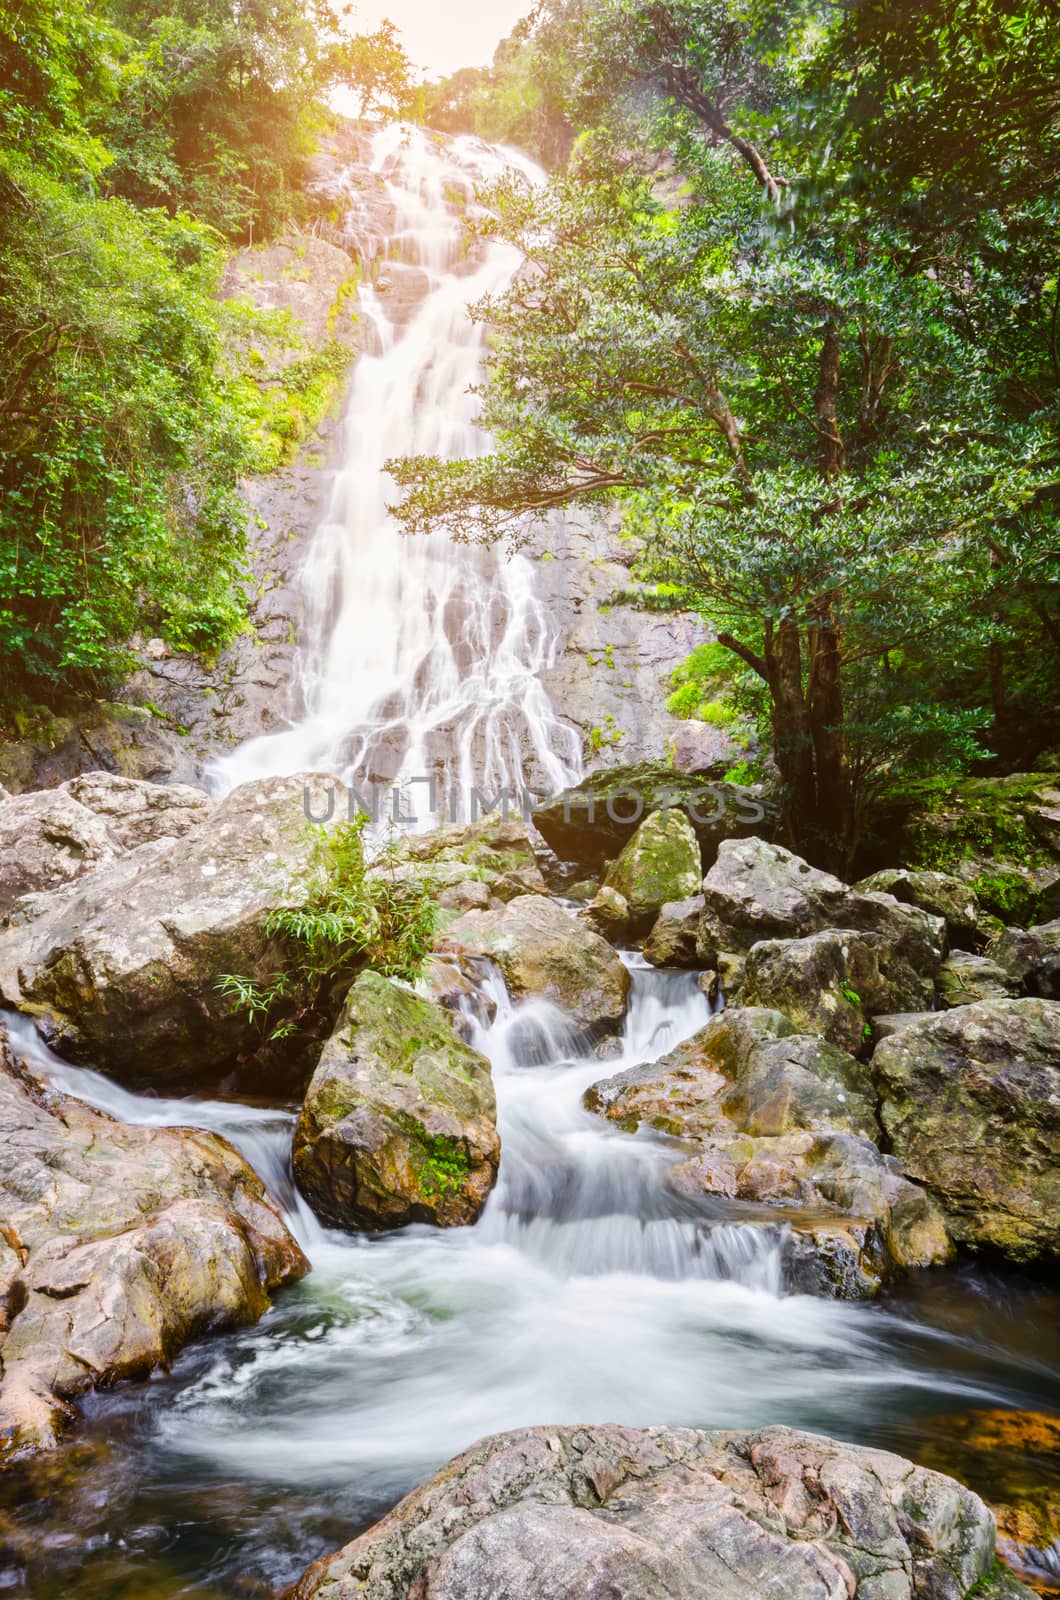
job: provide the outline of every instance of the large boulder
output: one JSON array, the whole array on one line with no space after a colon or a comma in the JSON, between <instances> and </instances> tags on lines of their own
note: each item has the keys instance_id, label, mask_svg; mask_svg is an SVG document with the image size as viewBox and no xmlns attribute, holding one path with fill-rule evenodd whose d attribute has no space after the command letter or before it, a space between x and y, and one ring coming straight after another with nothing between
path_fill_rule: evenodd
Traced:
<instances>
[{"instance_id":1,"label":"large boulder","mask_svg":"<svg viewBox=\"0 0 1060 1600\"><path fill-rule=\"evenodd\" d=\"M614 1425L524 1428L477 1442L400 1502L389 1515L335 1555L314 1564L290 1592L289 1600L567 1600L774 1600L958 1600L1030 1594L995 1570L995 1518L975 1494L955 1481L881 1450L862 1448L778 1426L742 1433L663 1427L636 1429Z\"/></svg>"},{"instance_id":2,"label":"large boulder","mask_svg":"<svg viewBox=\"0 0 1060 1600\"><path fill-rule=\"evenodd\" d=\"M224 1139L206 1132L123 1125L75 1100L42 1089L17 1068L0 1035L0 1362L0 1458L51 1447L73 1414L70 1402L94 1386L146 1375L168 1362L189 1340L208 1331L257 1320L268 1304L268 1291L308 1271L308 1264L253 1170Z\"/></svg>"},{"instance_id":3,"label":"large boulder","mask_svg":"<svg viewBox=\"0 0 1060 1600\"><path fill-rule=\"evenodd\" d=\"M356 980L310 1084L295 1132L293 1160L296 1184L322 1220L341 1227L383 1231L419 1221L450 1227L475 1221L496 1179L500 1153L495 1100L488 1062L459 1036L446 1010L377 973L365 972Z\"/></svg>"},{"instance_id":4,"label":"large boulder","mask_svg":"<svg viewBox=\"0 0 1060 1600\"><path fill-rule=\"evenodd\" d=\"M67 887L21 900L0 940L0 996L8 1004L35 1015L59 1050L132 1084L182 1082L226 1068L241 1051L253 1051L261 1042L244 1009L217 988L220 976L233 973L266 983L283 968L283 957L267 928L274 912L303 905L316 869L316 839L306 820L304 799L308 777L250 783L234 791L181 839L162 837L120 857Z\"/></svg>"},{"instance_id":5,"label":"large boulder","mask_svg":"<svg viewBox=\"0 0 1060 1600\"><path fill-rule=\"evenodd\" d=\"M819 1035L846 1050L858 1053L871 1033L871 1018L878 1014L927 1008L933 999L932 978L919 976L905 961L892 959L892 950L885 936L834 928L799 939L760 941L748 953L744 973L742 1003L773 1008L785 1013L801 1032Z\"/></svg>"},{"instance_id":6,"label":"large boulder","mask_svg":"<svg viewBox=\"0 0 1060 1600\"><path fill-rule=\"evenodd\" d=\"M643 1126L681 1141L684 1158L671 1170L670 1183L680 1193L779 1207L795 1235L788 1241L787 1272L793 1286L846 1298L872 1295L891 1271L945 1261L951 1252L941 1214L920 1188L905 1180L897 1163L879 1152L874 1087L869 1066L819 1038L800 1034L782 1013L758 1007L727 1009L686 1042L652 1065L629 1069L590 1087L585 1105L630 1133Z\"/></svg>"},{"instance_id":7,"label":"large boulder","mask_svg":"<svg viewBox=\"0 0 1060 1600\"><path fill-rule=\"evenodd\" d=\"M960 877L940 871L903 869L887 869L875 873L859 881L854 888L861 893L882 893L890 895L901 903L913 904L945 920L950 939L956 941L973 937L978 929L981 912L976 892Z\"/></svg>"},{"instance_id":8,"label":"large boulder","mask_svg":"<svg viewBox=\"0 0 1060 1600\"><path fill-rule=\"evenodd\" d=\"M654 812L646 818L608 871L604 884L625 898L634 931L647 926L666 902L683 900L698 893L702 875L699 843L688 817L680 810Z\"/></svg>"},{"instance_id":9,"label":"large boulder","mask_svg":"<svg viewBox=\"0 0 1060 1600\"><path fill-rule=\"evenodd\" d=\"M721 839L769 831L772 822L768 807L758 792L709 776L678 771L663 762L644 762L633 765L611 767L592 773L580 783L533 809L533 823L561 861L574 862L595 873L621 852L647 817L654 813L676 810L684 814L696 834L704 860L713 861Z\"/></svg>"},{"instance_id":10,"label":"large boulder","mask_svg":"<svg viewBox=\"0 0 1060 1600\"><path fill-rule=\"evenodd\" d=\"M521 896L498 911L468 913L449 926L437 940L438 951L470 959L490 958L500 969L513 998L544 997L561 1007L590 1037L605 1036L617 1033L625 1014L630 981L628 971L605 940L570 916L555 902L542 896Z\"/></svg>"},{"instance_id":11,"label":"large boulder","mask_svg":"<svg viewBox=\"0 0 1060 1600\"><path fill-rule=\"evenodd\" d=\"M881 935L886 942L891 976L902 966L912 978L931 979L943 956L945 925L942 919L911 904L901 904L889 894L859 892L829 873L816 869L784 848L757 838L724 841L703 883L704 907L700 933L700 952L707 965L716 951L746 951L762 939L797 939L832 928Z\"/></svg>"},{"instance_id":12,"label":"large boulder","mask_svg":"<svg viewBox=\"0 0 1060 1600\"><path fill-rule=\"evenodd\" d=\"M163 837L178 838L204 819L210 804L205 792L182 785L164 786L122 777L101 771L79 776L57 788L0 798L0 920L21 896L55 888L83 876L143 843Z\"/></svg>"},{"instance_id":13,"label":"large boulder","mask_svg":"<svg viewBox=\"0 0 1060 1600\"><path fill-rule=\"evenodd\" d=\"M910 1177L925 1185L945 1210L952 1235L960 1242L1023 1263L1060 1256L1060 1003L1037 999L985 1001L941 1013L880 1042L872 1062L881 1100L881 1117L893 1150Z\"/></svg>"}]
</instances>

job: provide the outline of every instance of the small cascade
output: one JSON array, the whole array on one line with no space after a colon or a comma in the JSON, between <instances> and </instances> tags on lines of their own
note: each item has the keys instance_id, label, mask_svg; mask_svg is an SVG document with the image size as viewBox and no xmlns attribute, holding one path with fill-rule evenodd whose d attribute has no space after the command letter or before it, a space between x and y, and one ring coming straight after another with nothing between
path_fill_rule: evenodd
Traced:
<instances>
[{"instance_id":1,"label":"small cascade","mask_svg":"<svg viewBox=\"0 0 1060 1600\"><path fill-rule=\"evenodd\" d=\"M334 771L364 795L374 786L406 788L407 806L426 824L442 805L466 817L472 791L520 793L526 783L557 791L581 774L580 736L557 716L540 681L555 659L560 640L535 591L533 563L525 557L457 545L446 532L405 539L389 511L398 491L384 469L386 460L411 454L453 458L480 454L489 444L475 420L485 330L469 321L467 305L505 288L520 264L512 247L488 242L467 253L458 200L470 204L477 186L514 169L535 183L544 175L517 155L464 136L441 144L420 130L390 123L374 136L372 166L384 178L396 221L386 251L402 270L417 266L427 278L427 293L406 328L394 327L370 283L360 290L360 311L375 331L376 353L359 359L344 419L345 456L334 481L329 510L312 543L303 575L304 616L289 729L251 741L215 764L211 781L222 790L251 779L308 770ZM434 795L415 778L436 783Z\"/></svg>"}]
</instances>

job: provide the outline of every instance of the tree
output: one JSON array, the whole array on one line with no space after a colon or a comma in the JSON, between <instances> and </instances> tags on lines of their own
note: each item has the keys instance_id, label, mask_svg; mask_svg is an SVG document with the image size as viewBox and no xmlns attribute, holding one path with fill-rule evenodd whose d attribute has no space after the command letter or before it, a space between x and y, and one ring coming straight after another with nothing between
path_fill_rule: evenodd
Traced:
<instances>
[{"instance_id":1,"label":"tree","mask_svg":"<svg viewBox=\"0 0 1060 1600\"><path fill-rule=\"evenodd\" d=\"M786 81L743 10L685 0L639 6L618 0L592 10L590 24L606 41L582 80L595 95L606 67L619 101L634 84L657 85L654 118L679 156L690 191L682 208L663 211L628 155L628 118L622 148L603 137L582 141L579 169L541 197L512 183L493 195L488 231L519 246L530 267L509 293L476 309L495 329L483 414L498 449L476 462L396 462L391 469L409 492L400 513L411 532L444 522L461 538L521 537L526 518L579 498L620 497L645 544L643 563L719 627L719 640L756 675L767 693L789 842L819 860L841 866L855 846L869 761L850 759L854 735L864 751L865 682L883 676L897 652L922 653L930 635L943 653L958 627L986 627L999 577L983 527L1010 541L1013 571L1046 567L1056 461L1050 419L1033 410L1014 417L981 345L969 344L953 322L948 291L930 271L909 271L889 217L852 227L845 207L799 206L798 146L776 114L770 146L757 136L770 125L769 83ZM640 19L629 36L619 34L615 15ZM876 693L876 719L895 719Z\"/></svg>"}]
</instances>

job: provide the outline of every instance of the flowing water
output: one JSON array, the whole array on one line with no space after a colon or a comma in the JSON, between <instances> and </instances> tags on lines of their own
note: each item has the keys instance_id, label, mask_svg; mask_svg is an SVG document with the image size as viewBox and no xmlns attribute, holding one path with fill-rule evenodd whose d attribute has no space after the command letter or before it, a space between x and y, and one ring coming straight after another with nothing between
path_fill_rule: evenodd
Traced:
<instances>
[{"instance_id":1,"label":"flowing water","mask_svg":"<svg viewBox=\"0 0 1060 1600\"><path fill-rule=\"evenodd\" d=\"M507 287L519 263L516 251L500 243L479 244L469 258L457 199L472 204L476 186L516 169L530 183L542 176L528 162L467 136L440 144L422 131L393 124L374 136L372 167L383 176L396 219L387 252L402 266L414 264L425 273L430 290L404 330L393 327L373 286L362 286L360 311L375 329L378 351L357 363L344 421L345 450L327 515L312 543L304 573L304 620L288 731L252 740L216 764L211 779L221 789L257 777L320 769L341 775L363 794L373 784L406 786L410 805L426 821L437 808L427 787L410 781L429 777L438 785L436 801L456 793L464 816L472 790L519 789L524 781L557 791L580 772L579 736L553 710L540 680L559 648L558 631L535 595L533 564L527 557L456 545L444 530L427 537L403 537L388 509L399 491L383 469L387 460L411 454L452 458L481 454L487 443L476 422L484 330L469 319L467 305Z\"/></svg>"},{"instance_id":2,"label":"flowing water","mask_svg":"<svg viewBox=\"0 0 1060 1600\"><path fill-rule=\"evenodd\" d=\"M66 1476L54 1467L7 1486L20 1510L5 1529L13 1579L29 1551L34 1600L265 1594L373 1520L442 1461L484 1434L525 1423L610 1421L740 1426L783 1420L916 1453L950 1427L928 1419L980 1407L1058 1408L1060 1375L1046 1352L1060 1300L1044 1287L967 1272L927 1274L907 1291L909 1304L853 1305L782 1292L783 1227L679 1200L661 1180L675 1153L665 1141L622 1134L581 1108L583 1089L603 1075L658 1056L703 1025L710 1012L693 975L652 971L632 957L633 1000L617 1060L584 1057L564 1016L540 1002L514 1007L496 980L497 1019L474 1038L493 1065L504 1151L499 1182L476 1227L442 1232L419 1226L375 1239L326 1231L296 1198L289 1176L292 1113L228 1103L156 1099L127 1093L99 1075L58 1062L23 1019L12 1021L15 1047L38 1077L128 1122L208 1127L230 1137L280 1200L314 1267L304 1282L282 1293L259 1326L196 1344L158 1379L89 1398Z\"/></svg>"},{"instance_id":3,"label":"flowing water","mask_svg":"<svg viewBox=\"0 0 1060 1600\"><path fill-rule=\"evenodd\" d=\"M990 1407L1060 1409L1054 1333L1060 1297L1044 1285L970 1269L924 1274L878 1305L842 1304L783 1292L784 1223L717 1203L694 1205L663 1182L675 1151L660 1139L625 1135L582 1109L582 1092L598 1077L659 1056L705 1024L710 1010L693 974L656 972L632 956L632 1002L617 1060L587 1057L564 1016L539 1002L513 1007L499 979L491 980L497 1018L474 1037L493 1065L503 1149L499 1181L476 1227L445 1232L418 1227L375 1239L326 1231L298 1199L289 1174L294 1109L132 1096L98 1074L57 1061L22 1019L11 1022L16 1048L39 1077L127 1122L210 1127L238 1145L279 1201L312 1262L311 1276L283 1292L259 1326L196 1343L156 1380L88 1397L83 1425L60 1459L31 1467L0 1489L0 1589L44 1600L218 1600L267 1594L369 1524L434 1467L483 1434L522 1424L609 1421L741 1426L788 1421L928 1457L953 1436L953 1415ZM471 395L482 344L464 312L467 301L507 283L516 263L499 247L463 261L450 194L502 169L507 157L468 139L442 148L421 136L387 129L374 146L400 221L392 249L428 270L432 289L405 330L391 327L368 287L361 308L378 326L378 354L359 362L346 415L347 454L306 571L306 622L289 731L248 744L216 768L220 787L260 775L323 767L361 784L436 773L465 789L516 786L528 772L558 787L578 773L578 749L539 684L558 641L534 594L534 565L459 549L442 536L404 541L387 513L383 460L410 451L455 455L480 447ZM972 1452L956 1466L987 1491L988 1473Z\"/></svg>"}]
</instances>

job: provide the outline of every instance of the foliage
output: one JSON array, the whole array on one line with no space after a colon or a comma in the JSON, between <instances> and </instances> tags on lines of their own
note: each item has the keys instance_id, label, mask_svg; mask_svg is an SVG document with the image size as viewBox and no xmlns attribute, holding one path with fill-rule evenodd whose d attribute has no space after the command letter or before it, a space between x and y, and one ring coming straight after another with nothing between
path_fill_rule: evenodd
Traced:
<instances>
[{"instance_id":1,"label":"foliage","mask_svg":"<svg viewBox=\"0 0 1060 1600\"><path fill-rule=\"evenodd\" d=\"M573 133L561 106L561 93L555 69L556 53L554 46L543 50L536 34L541 12L537 12L516 24L510 35L498 44L491 68L463 68L422 90L417 110L420 117L428 126L450 133L473 133L486 140L519 147L550 168L563 163L570 148Z\"/></svg>"},{"instance_id":2,"label":"foliage","mask_svg":"<svg viewBox=\"0 0 1060 1600\"><path fill-rule=\"evenodd\" d=\"M602 0L552 9L569 61L575 36L583 38L570 103L612 126L583 135L567 170L542 194L513 180L494 189L481 231L517 245L529 265L510 290L476 309L494 328L483 417L498 442L492 455L458 463L394 462L410 532L445 523L459 538L522 540L528 520L575 500L620 499L644 550L638 575L705 615L765 694L790 843L832 864L848 860L881 775L918 767L924 749L968 761L981 751L975 735L993 718L996 744L1012 693L1004 672L1029 634L1045 642L1044 675L1055 706L1060 662L1057 412L1053 268L1030 283L1031 254L1008 248L1005 217L984 218L975 239L932 242L911 235L883 187L870 206L839 158L850 113L846 88L812 90L832 41L815 11L686 0ZM1036 224L1041 259L1055 263L1060 230L1043 208ZM674 200L673 166L686 182Z\"/></svg>"},{"instance_id":3,"label":"foliage","mask_svg":"<svg viewBox=\"0 0 1060 1600\"><path fill-rule=\"evenodd\" d=\"M245 517L239 477L283 460L311 416L326 407L337 381L337 349L297 358L279 385L260 390L255 369L239 371L232 310L216 305L225 240L280 223L297 207L305 161L328 114L322 96L335 85L353 85L367 105L397 101L407 88L408 64L389 24L368 37L351 36L324 1L265 0L249 7L226 0L55 0L0 0L0 339L7 359L0 407L0 652L7 664L2 698L60 701L69 691L102 693L129 666L129 639L144 629L180 648L216 650L241 626Z\"/></svg>"},{"instance_id":4,"label":"foliage","mask_svg":"<svg viewBox=\"0 0 1060 1600\"><path fill-rule=\"evenodd\" d=\"M285 967L264 986L240 975L220 975L216 986L244 1009L270 1042L288 1036L311 1020L322 995L342 983L348 985L359 970L368 967L388 977L413 981L419 974L431 946L437 923L437 906L430 880L402 875L396 848L387 845L370 864L365 857L364 814L351 822L331 828L315 825L311 881L301 906L278 909L268 920L267 933L280 942Z\"/></svg>"}]
</instances>

